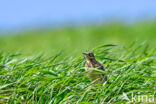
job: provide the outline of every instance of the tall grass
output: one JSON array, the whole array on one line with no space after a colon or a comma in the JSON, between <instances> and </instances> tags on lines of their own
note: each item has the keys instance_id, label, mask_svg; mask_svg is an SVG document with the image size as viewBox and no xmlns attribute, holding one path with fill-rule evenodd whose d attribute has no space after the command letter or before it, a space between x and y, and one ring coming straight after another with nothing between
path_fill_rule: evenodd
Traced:
<instances>
[{"instance_id":1,"label":"tall grass","mask_svg":"<svg viewBox=\"0 0 156 104\"><path fill-rule=\"evenodd\" d=\"M130 93L138 94L143 95L153 95L156 97L155 89L156 81L156 59L156 48L150 48L148 44L144 43L138 45L134 44L135 43L125 46L121 45L117 46L109 44L96 47L89 51L94 52L96 59L105 65L106 71L105 73L108 75L108 80L111 84L105 84L96 86L92 86L92 82L88 79L87 74L84 70L84 66L85 62L84 58L81 53L75 57L68 57L59 59L60 53L55 55L51 57L47 57L42 54L34 55L30 57L26 57L21 55L22 54L2 53L0 55L0 103L4 103L15 104L19 103L42 104L93 104L116 103L124 103L129 102L125 99L121 99L125 92L129 98L131 97Z\"/></svg>"}]
</instances>

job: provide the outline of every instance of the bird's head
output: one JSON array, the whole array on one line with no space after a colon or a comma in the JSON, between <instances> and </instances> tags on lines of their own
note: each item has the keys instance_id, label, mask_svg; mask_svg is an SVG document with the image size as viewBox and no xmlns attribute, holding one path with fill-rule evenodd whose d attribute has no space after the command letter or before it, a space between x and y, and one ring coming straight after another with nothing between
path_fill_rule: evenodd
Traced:
<instances>
[{"instance_id":1,"label":"bird's head","mask_svg":"<svg viewBox=\"0 0 156 104\"><path fill-rule=\"evenodd\" d=\"M87 59L94 59L94 54L91 52L85 52L83 53Z\"/></svg>"}]
</instances>

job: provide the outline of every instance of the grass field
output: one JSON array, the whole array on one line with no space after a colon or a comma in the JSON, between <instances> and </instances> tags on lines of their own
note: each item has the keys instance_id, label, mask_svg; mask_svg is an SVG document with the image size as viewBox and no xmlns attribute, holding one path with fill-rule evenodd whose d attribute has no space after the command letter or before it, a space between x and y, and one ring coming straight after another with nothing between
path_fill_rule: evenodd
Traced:
<instances>
[{"instance_id":1,"label":"grass field","mask_svg":"<svg viewBox=\"0 0 156 104\"><path fill-rule=\"evenodd\" d=\"M0 91L0 103L19 104L24 104L28 103L33 104L86 104L123 103L134 100L132 97L132 93L136 97L134 102L145 102L149 103L151 100L147 102L145 98L150 99L155 98L156 103L156 52L155 44L156 38L156 22L151 22L145 22L128 25L121 23L111 23L99 25L65 27L54 29L47 29L27 31L16 33L11 33L6 36L1 35L0 42ZM86 51L90 51L94 53L97 60L105 65L106 72L100 72L108 74L108 81L110 84L105 83L101 85L93 86L87 76L87 72L84 71L84 66L85 62L84 57L81 53ZM139 100L142 95L147 95L143 99ZM130 99L124 99L125 94Z\"/></svg>"}]
</instances>

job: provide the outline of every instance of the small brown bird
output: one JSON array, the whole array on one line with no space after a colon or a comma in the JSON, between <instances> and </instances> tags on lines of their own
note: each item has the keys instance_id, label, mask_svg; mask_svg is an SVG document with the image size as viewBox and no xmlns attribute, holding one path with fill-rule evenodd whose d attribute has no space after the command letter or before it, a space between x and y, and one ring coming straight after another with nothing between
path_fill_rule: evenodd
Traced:
<instances>
[{"instance_id":1,"label":"small brown bird","mask_svg":"<svg viewBox=\"0 0 156 104\"><path fill-rule=\"evenodd\" d=\"M89 71L88 74L88 78L89 76L90 80L94 82L94 84L101 84L105 81L107 81L107 76L103 74L99 73L99 71L94 70L90 70L90 68L95 68L99 69L103 71L105 71L103 64L99 63L95 58L93 53L89 52L84 52L83 54L85 55L86 61L85 67L85 71Z\"/></svg>"}]
</instances>

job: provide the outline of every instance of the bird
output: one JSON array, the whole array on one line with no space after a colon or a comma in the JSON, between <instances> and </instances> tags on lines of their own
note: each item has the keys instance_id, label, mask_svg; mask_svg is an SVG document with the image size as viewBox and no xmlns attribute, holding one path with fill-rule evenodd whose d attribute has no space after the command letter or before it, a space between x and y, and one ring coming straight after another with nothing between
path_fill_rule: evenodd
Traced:
<instances>
[{"instance_id":1,"label":"bird","mask_svg":"<svg viewBox=\"0 0 156 104\"><path fill-rule=\"evenodd\" d=\"M103 71L105 71L104 65L97 61L95 58L94 54L91 52L86 52L82 53L84 54L86 62L85 67L85 71L88 71L88 76L91 82L93 82L93 84L102 84L102 83L107 81L107 76L104 74L102 73L98 73L100 72L96 70L91 70L91 68L95 68L99 69Z\"/></svg>"}]
</instances>

